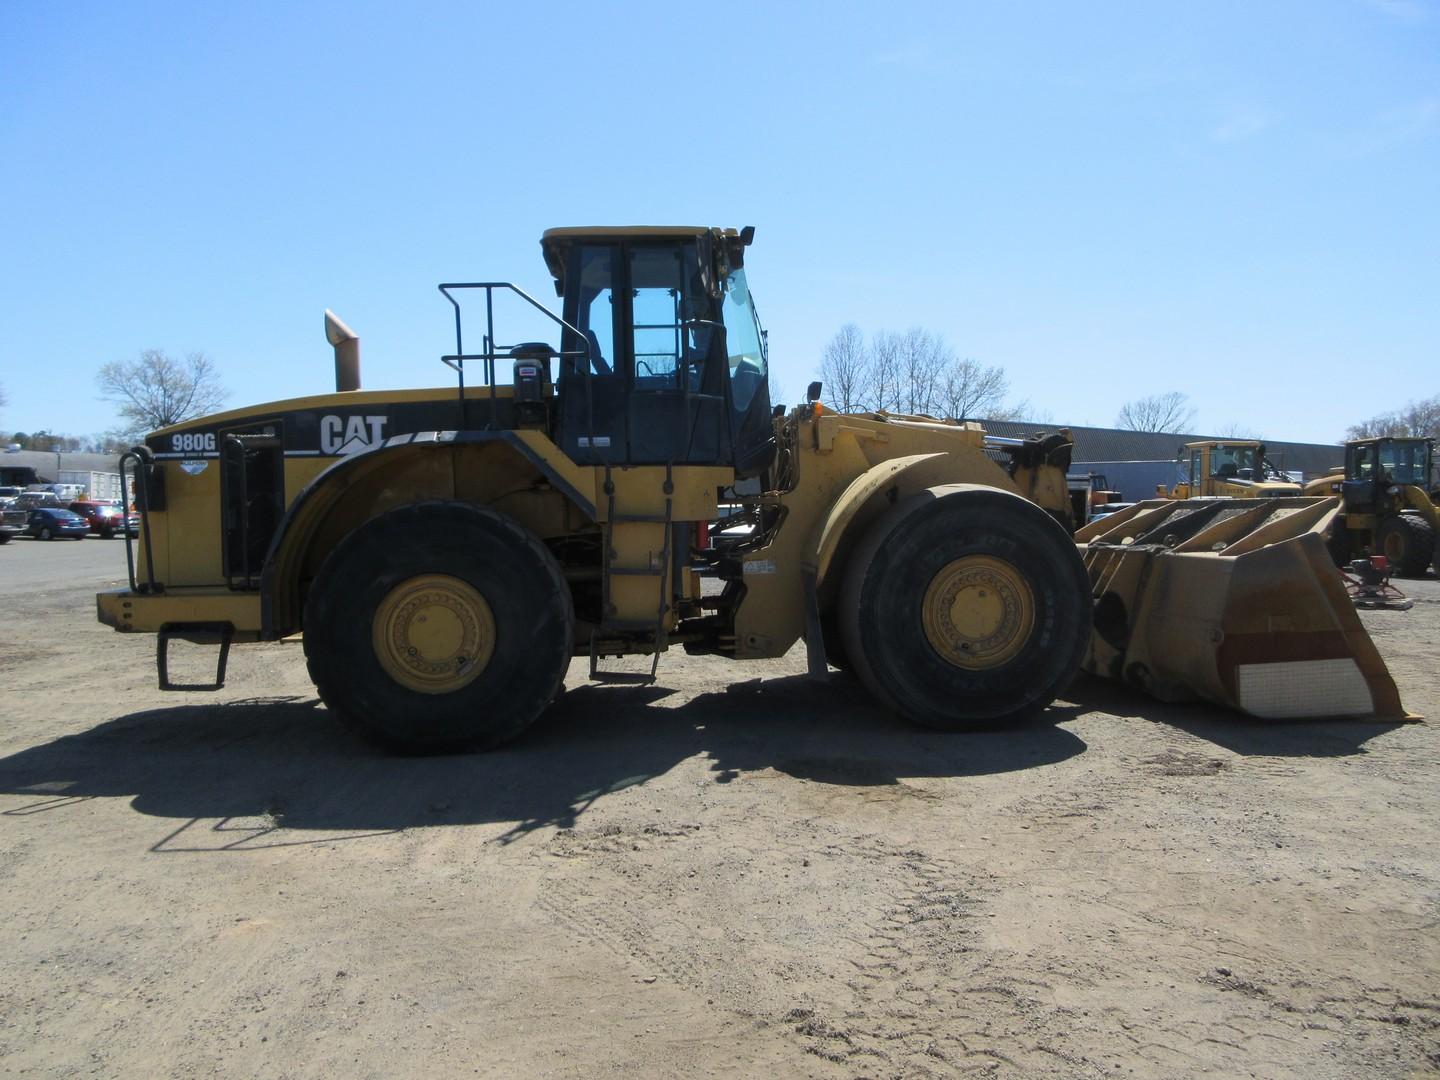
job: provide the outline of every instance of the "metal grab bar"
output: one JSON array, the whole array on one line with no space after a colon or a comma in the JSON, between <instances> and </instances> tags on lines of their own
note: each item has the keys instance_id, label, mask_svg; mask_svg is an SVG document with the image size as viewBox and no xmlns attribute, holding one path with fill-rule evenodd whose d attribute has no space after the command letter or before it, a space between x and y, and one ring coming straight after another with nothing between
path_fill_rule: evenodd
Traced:
<instances>
[{"instance_id":1,"label":"metal grab bar","mask_svg":"<svg viewBox=\"0 0 1440 1080\"><path fill-rule=\"evenodd\" d=\"M491 409L490 425L493 430L497 423L495 360L506 356L514 346L498 346L495 341L493 298L495 289L510 290L578 340L583 347L578 350L558 350L552 354L561 360L583 358L586 382L588 433L593 439L593 405L590 401L591 351L587 336L516 285L509 282L451 282L438 285L438 289L454 309L456 348L454 353L441 356L441 361L458 373L459 385L460 429L466 427L464 361L469 360L483 361L485 383L489 386ZM451 290L483 289L485 293L486 332L483 336L485 352L466 354L463 345L461 305Z\"/></svg>"},{"instance_id":2,"label":"metal grab bar","mask_svg":"<svg viewBox=\"0 0 1440 1080\"><path fill-rule=\"evenodd\" d=\"M147 581L142 584L137 582L135 562L131 536L128 527L124 530L128 577L132 593L138 594L157 593L164 590L155 580L153 566L153 547L150 534L149 509L151 505L148 482L147 463L141 453L142 448L136 447L122 454L119 460L120 483L123 500L129 490L126 484L126 461L133 461L136 466L135 488L137 505L141 507L140 514L147 568ZM149 448L143 448L148 455Z\"/></svg>"}]
</instances>

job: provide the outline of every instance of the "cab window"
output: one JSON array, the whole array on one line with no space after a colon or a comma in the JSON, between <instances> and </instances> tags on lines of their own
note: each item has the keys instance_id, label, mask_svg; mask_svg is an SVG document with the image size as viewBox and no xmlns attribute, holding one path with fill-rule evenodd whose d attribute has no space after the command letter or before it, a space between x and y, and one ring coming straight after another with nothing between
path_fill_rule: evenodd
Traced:
<instances>
[{"instance_id":1,"label":"cab window","mask_svg":"<svg viewBox=\"0 0 1440 1080\"><path fill-rule=\"evenodd\" d=\"M701 279L697 248L693 242L676 245L635 245L628 253L631 300L631 320L635 385L637 389L679 389L682 369L691 390L698 389L703 379L704 354L708 349L708 326L703 325L709 307Z\"/></svg>"},{"instance_id":2,"label":"cab window","mask_svg":"<svg viewBox=\"0 0 1440 1080\"><path fill-rule=\"evenodd\" d=\"M734 407L736 411L744 411L767 376L767 359L764 339L750 295L744 269L736 269L727 277L722 317L725 324Z\"/></svg>"},{"instance_id":3,"label":"cab window","mask_svg":"<svg viewBox=\"0 0 1440 1080\"><path fill-rule=\"evenodd\" d=\"M591 371L598 375L613 374L615 354L615 252L612 247L587 245L580 251L578 302L575 325L584 333L590 349ZM578 360L574 370L579 370Z\"/></svg>"}]
</instances>

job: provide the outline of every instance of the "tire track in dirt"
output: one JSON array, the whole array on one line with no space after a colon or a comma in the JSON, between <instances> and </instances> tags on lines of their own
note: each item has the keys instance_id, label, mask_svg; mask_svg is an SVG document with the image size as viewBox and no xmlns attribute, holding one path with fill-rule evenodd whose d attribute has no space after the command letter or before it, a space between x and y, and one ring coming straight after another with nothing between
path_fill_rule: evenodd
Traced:
<instances>
[{"instance_id":1,"label":"tire track in dirt","mask_svg":"<svg viewBox=\"0 0 1440 1080\"><path fill-rule=\"evenodd\" d=\"M826 867L825 887L835 890L823 925L777 925L757 936L749 928L764 917L765 899L728 887L720 866L702 867L693 857L709 848L693 841L698 829L609 828L592 832L562 831L548 843L546 855L562 864L546 875L538 903L584 942L606 948L647 980L660 976L736 1013L762 1021L844 1074L927 1076L1065 1071L1069 1076L1100 1075L1104 1071L1065 1049L1051 1022L1058 1010L1043 1001L1051 988L1045 980L1008 970L985 952L977 926L988 885L947 860L870 835L824 837L828 829L809 823L807 832L771 838L766 847L800 866ZM709 926L676 886L699 878L704 884ZM836 942L830 965L816 962L806 949L811 936ZM726 863L744 867L748 852L735 844Z\"/></svg>"}]
</instances>

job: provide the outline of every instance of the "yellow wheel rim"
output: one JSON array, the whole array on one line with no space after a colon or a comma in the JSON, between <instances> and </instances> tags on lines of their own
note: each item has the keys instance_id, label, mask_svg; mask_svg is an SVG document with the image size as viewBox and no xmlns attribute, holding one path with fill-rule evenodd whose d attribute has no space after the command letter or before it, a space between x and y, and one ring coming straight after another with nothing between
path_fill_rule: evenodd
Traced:
<instances>
[{"instance_id":1,"label":"yellow wheel rim","mask_svg":"<svg viewBox=\"0 0 1440 1080\"><path fill-rule=\"evenodd\" d=\"M1405 538L1397 531L1392 531L1384 538L1383 553L1392 564L1398 564L1402 561L1405 554Z\"/></svg>"},{"instance_id":2,"label":"yellow wheel rim","mask_svg":"<svg viewBox=\"0 0 1440 1080\"><path fill-rule=\"evenodd\" d=\"M493 654L497 630L491 608L482 595L469 583L450 575L430 574L407 579L391 589L375 610L372 635L375 653L383 669L398 683L411 690L431 694L453 693L469 684L486 668Z\"/></svg>"},{"instance_id":3,"label":"yellow wheel rim","mask_svg":"<svg viewBox=\"0 0 1440 1080\"><path fill-rule=\"evenodd\" d=\"M922 615L924 634L934 650L948 662L962 668L979 670L997 667L1015 658L1029 639L1034 625L1035 602L1032 587L1011 563L986 555L969 555L953 561L940 569L931 581L924 596Z\"/></svg>"}]
</instances>

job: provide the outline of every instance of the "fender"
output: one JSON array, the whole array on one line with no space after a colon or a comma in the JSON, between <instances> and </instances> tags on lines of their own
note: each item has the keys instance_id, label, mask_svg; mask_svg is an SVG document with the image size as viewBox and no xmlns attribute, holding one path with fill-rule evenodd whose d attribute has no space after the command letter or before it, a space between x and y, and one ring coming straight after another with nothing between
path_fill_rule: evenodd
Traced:
<instances>
[{"instance_id":1,"label":"fender","mask_svg":"<svg viewBox=\"0 0 1440 1080\"><path fill-rule=\"evenodd\" d=\"M1440 529L1440 508L1431 498L1424 488L1418 485L1405 485L1402 489L1403 495L1403 504L1409 509L1414 511L1434 528Z\"/></svg>"},{"instance_id":2,"label":"fender","mask_svg":"<svg viewBox=\"0 0 1440 1080\"><path fill-rule=\"evenodd\" d=\"M314 478L289 505L270 542L261 577L261 637L274 640L299 628L296 577L319 523L350 486L358 480L401 459L449 449L455 446L498 443L510 447L593 522L596 518L592 471L575 465L540 431L491 431L425 432L398 435L335 462Z\"/></svg>"},{"instance_id":3,"label":"fender","mask_svg":"<svg viewBox=\"0 0 1440 1080\"><path fill-rule=\"evenodd\" d=\"M807 544L802 561L802 569L808 575L812 575L817 588L824 583L842 540L851 524L866 504L903 474L919 465L949 455L938 452L904 456L884 461L872 466L853 480L831 506Z\"/></svg>"},{"instance_id":4,"label":"fender","mask_svg":"<svg viewBox=\"0 0 1440 1080\"><path fill-rule=\"evenodd\" d=\"M801 562L804 617L804 637L806 645L808 675L813 678L824 678L827 671L820 607L820 588L851 525L863 507L908 471L927 462L948 456L941 452L900 456L872 466L853 480L830 507L825 516L806 543Z\"/></svg>"}]
</instances>

